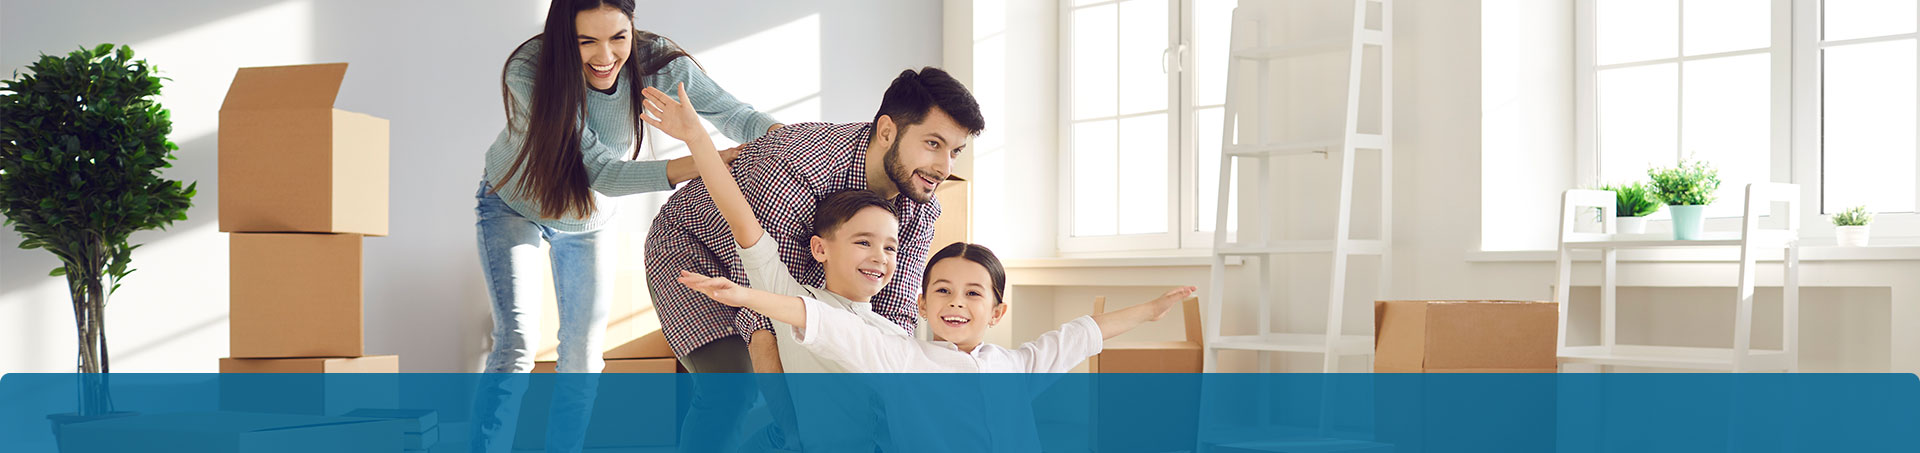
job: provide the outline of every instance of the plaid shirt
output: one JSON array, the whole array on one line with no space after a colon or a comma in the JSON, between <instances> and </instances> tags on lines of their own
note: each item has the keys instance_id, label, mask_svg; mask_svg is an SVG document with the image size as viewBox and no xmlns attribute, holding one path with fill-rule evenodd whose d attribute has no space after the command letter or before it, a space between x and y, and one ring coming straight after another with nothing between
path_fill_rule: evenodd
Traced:
<instances>
[{"instance_id":1,"label":"plaid shirt","mask_svg":"<svg viewBox=\"0 0 1920 453\"><path fill-rule=\"evenodd\" d=\"M871 123L804 123L787 125L746 145L730 169L769 237L779 243L780 257L800 284L821 286L825 275L809 251L814 209L820 199L840 190L866 189L866 148L873 129ZM712 276L725 276L741 284L751 286L738 258L734 238L701 180L695 179L673 194L659 212L647 238L645 264L649 284L668 344L682 358L695 349L730 334L749 339L752 332L771 328L767 319L756 312L725 306L683 286L676 279L681 269ZM895 199L901 227L896 271L888 285L872 298L874 312L911 331L918 319L916 302L936 220L942 212L937 198L927 203L917 203L903 194Z\"/></svg>"}]
</instances>

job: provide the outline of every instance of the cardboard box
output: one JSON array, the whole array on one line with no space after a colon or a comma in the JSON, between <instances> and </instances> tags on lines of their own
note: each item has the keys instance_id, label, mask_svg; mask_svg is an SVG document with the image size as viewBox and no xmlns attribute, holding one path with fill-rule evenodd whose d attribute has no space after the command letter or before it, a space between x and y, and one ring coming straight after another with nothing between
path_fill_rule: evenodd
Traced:
<instances>
[{"instance_id":1,"label":"cardboard box","mask_svg":"<svg viewBox=\"0 0 1920 453\"><path fill-rule=\"evenodd\" d=\"M400 451L404 439L399 422L387 420L298 415L226 412L199 413L140 414L136 416L67 425L61 431L63 452L189 451L198 452L332 452L355 451Z\"/></svg>"},{"instance_id":2,"label":"cardboard box","mask_svg":"<svg viewBox=\"0 0 1920 453\"><path fill-rule=\"evenodd\" d=\"M294 358L260 359L221 358L220 363L220 373L399 373L399 364L397 354L345 358Z\"/></svg>"},{"instance_id":3,"label":"cardboard box","mask_svg":"<svg viewBox=\"0 0 1920 453\"><path fill-rule=\"evenodd\" d=\"M1088 360L1089 372L1096 373L1198 373L1203 371L1203 333L1201 329L1198 298L1190 298L1182 302L1186 341L1140 342L1107 342L1101 352ZM1097 297L1094 306L1094 314L1105 313L1105 297Z\"/></svg>"},{"instance_id":4,"label":"cardboard box","mask_svg":"<svg viewBox=\"0 0 1920 453\"><path fill-rule=\"evenodd\" d=\"M962 170L955 168L956 174L952 174L934 191L942 206L942 215L936 220L934 234L931 240L928 253L933 253L954 242L972 242L972 193L971 182L957 175ZM963 153L963 160L970 160L971 153ZM956 168L962 164L956 162Z\"/></svg>"},{"instance_id":5,"label":"cardboard box","mask_svg":"<svg viewBox=\"0 0 1920 453\"><path fill-rule=\"evenodd\" d=\"M1556 345L1558 330L1558 306L1552 302L1508 301L1377 301L1375 305L1375 352L1374 371L1380 373L1551 373L1557 370Z\"/></svg>"},{"instance_id":6,"label":"cardboard box","mask_svg":"<svg viewBox=\"0 0 1920 453\"><path fill-rule=\"evenodd\" d=\"M594 448L675 445L678 433L676 423L680 395L676 390L677 378L603 377L597 380L597 392L587 429L585 447ZM555 381L550 379L532 379L521 401L520 418L515 428L514 449L543 449L550 418ZM684 372L676 358L607 360L603 373L611 374ZM554 373L556 362L536 362L533 373Z\"/></svg>"},{"instance_id":7,"label":"cardboard box","mask_svg":"<svg viewBox=\"0 0 1920 453\"><path fill-rule=\"evenodd\" d=\"M388 232L389 150L389 121L377 117L332 108L347 69L345 63L239 69L220 109L218 130L219 232L288 232L353 233L384 237Z\"/></svg>"},{"instance_id":8,"label":"cardboard box","mask_svg":"<svg viewBox=\"0 0 1920 453\"><path fill-rule=\"evenodd\" d=\"M362 294L362 236L355 234L271 234L237 233L230 235L230 356L235 358L356 357L363 355Z\"/></svg>"},{"instance_id":9,"label":"cardboard box","mask_svg":"<svg viewBox=\"0 0 1920 453\"><path fill-rule=\"evenodd\" d=\"M363 408L347 412L343 416L352 417L375 418L397 420L402 422L406 431L410 433L418 433L430 430L438 426L438 418L437 411L430 409L383 409Z\"/></svg>"},{"instance_id":10,"label":"cardboard box","mask_svg":"<svg viewBox=\"0 0 1920 453\"><path fill-rule=\"evenodd\" d=\"M383 355L352 358L220 359L220 409L230 411L314 415L341 415L363 408L395 408L399 400L399 364L397 355Z\"/></svg>"},{"instance_id":11,"label":"cardboard box","mask_svg":"<svg viewBox=\"0 0 1920 453\"><path fill-rule=\"evenodd\" d=\"M1129 385L1104 385L1098 377L1093 382L1095 420L1091 431L1093 451L1185 451L1196 442L1200 395L1196 392L1187 393L1166 391L1141 393L1135 386L1142 380L1165 381L1163 389L1198 389L1197 374L1130 378ZM1107 342L1101 352L1088 360L1089 373L1199 373L1203 371L1203 335L1198 298L1188 298L1180 304L1186 339L1182 341L1145 342L1141 341ZM1094 314L1105 313L1106 297L1096 297L1093 310Z\"/></svg>"},{"instance_id":12,"label":"cardboard box","mask_svg":"<svg viewBox=\"0 0 1920 453\"><path fill-rule=\"evenodd\" d=\"M605 359L605 368L601 371L605 373L672 373L685 372L677 358L654 358L650 359ZM551 361L537 361L532 372L537 373L554 373L557 369L557 362Z\"/></svg>"}]
</instances>

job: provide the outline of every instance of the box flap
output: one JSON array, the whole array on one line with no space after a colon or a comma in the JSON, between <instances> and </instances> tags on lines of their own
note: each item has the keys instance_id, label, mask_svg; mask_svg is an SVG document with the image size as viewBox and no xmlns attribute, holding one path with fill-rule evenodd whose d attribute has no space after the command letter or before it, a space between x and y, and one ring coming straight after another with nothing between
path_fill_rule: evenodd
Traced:
<instances>
[{"instance_id":1,"label":"box flap","mask_svg":"<svg viewBox=\"0 0 1920 453\"><path fill-rule=\"evenodd\" d=\"M1375 346L1374 371L1379 372L1391 372L1385 370L1420 370L1425 368L1425 361L1427 337L1425 317L1427 305L1424 301L1376 301L1374 310Z\"/></svg>"},{"instance_id":2,"label":"box flap","mask_svg":"<svg viewBox=\"0 0 1920 453\"><path fill-rule=\"evenodd\" d=\"M347 63L242 68L238 69L220 110L245 110L299 108L331 108L335 101L347 67Z\"/></svg>"}]
</instances>

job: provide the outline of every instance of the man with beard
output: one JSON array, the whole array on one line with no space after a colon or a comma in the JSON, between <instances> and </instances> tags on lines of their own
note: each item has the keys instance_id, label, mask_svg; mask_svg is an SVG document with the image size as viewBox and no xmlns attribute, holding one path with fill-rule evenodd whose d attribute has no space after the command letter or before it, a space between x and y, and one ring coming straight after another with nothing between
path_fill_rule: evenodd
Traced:
<instances>
[{"instance_id":1,"label":"man with beard","mask_svg":"<svg viewBox=\"0 0 1920 453\"><path fill-rule=\"evenodd\" d=\"M944 71L929 67L903 71L887 90L873 122L840 124L818 123L789 124L745 145L730 169L770 238L779 245L781 259L801 285L822 286L823 274L812 253L813 215L817 201L835 192L852 189L870 190L893 202L899 219L899 245L891 280L872 300L872 311L911 331L917 322L917 297L940 206L933 192L949 175L953 162L985 125L979 107L968 89ZM723 276L752 287L740 265L735 242L702 181L695 180L678 190L662 208L650 230L645 252L648 283L667 341L686 368L695 373L737 373L778 370L778 359L771 340L770 322L758 313L726 306L689 289L675 281L683 270L710 276ZM752 399L751 387L710 385L697 380L682 440L699 442L693 428L728 433Z\"/></svg>"}]
</instances>

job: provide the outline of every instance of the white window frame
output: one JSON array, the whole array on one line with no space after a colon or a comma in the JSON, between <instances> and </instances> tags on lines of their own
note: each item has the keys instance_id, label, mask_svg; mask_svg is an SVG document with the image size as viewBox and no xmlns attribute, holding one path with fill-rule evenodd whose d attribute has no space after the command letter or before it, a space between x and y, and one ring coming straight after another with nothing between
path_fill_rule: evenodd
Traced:
<instances>
[{"instance_id":1,"label":"white window frame","mask_svg":"<svg viewBox=\"0 0 1920 453\"><path fill-rule=\"evenodd\" d=\"M1197 138L1193 118L1195 109L1211 107L1189 105L1197 98L1194 94L1192 43L1193 0L1168 0L1167 75L1168 114L1167 172L1168 190L1167 221L1165 232L1148 234L1121 234L1097 236L1076 236L1075 217L1074 145L1073 80L1073 12L1077 9L1122 3L1122 0L1108 0L1076 6L1067 1L1059 2L1060 51L1059 82L1059 192L1060 196L1058 246L1062 255L1082 255L1121 252L1173 252L1185 249L1206 249L1212 246L1211 231L1198 231L1197 210ZM1133 116L1116 112L1115 117L1098 119L1123 119ZM1116 29L1116 41L1127 30ZM1116 185L1126 183L1125 179L1116 179Z\"/></svg>"},{"instance_id":2,"label":"white window frame","mask_svg":"<svg viewBox=\"0 0 1920 453\"><path fill-rule=\"evenodd\" d=\"M1772 0L1772 42L1766 52L1772 55L1771 95L1771 182L1798 182L1802 191L1800 234L1805 237L1832 238L1835 230L1822 210L1820 102L1820 51L1827 44L1819 39L1821 0ZM1599 0L1577 0L1575 52L1576 183L1585 188L1601 184L1597 116L1597 76L1600 69L1698 60L1763 52L1741 51L1669 58L1609 65L1596 65L1596 5ZM1883 213L1874 217L1875 237L1920 238L1920 213ZM1736 229L1739 223L1737 217L1708 218L1708 229ZM1841 41L1840 44L1914 38L1911 34ZM1681 11L1677 45L1684 46L1685 24L1683 2L1673 2ZM1684 64L1678 79L1684 84ZM1920 177L1920 165L1916 165L1915 175ZM1916 200L1920 200L1920 190L1916 190Z\"/></svg>"},{"instance_id":3,"label":"white window frame","mask_svg":"<svg viewBox=\"0 0 1920 453\"><path fill-rule=\"evenodd\" d=\"M1796 82L1792 92L1794 104L1809 107L1793 111L1793 158L1810 164L1794 167L1793 181L1802 181L1802 235L1812 237L1835 237L1835 232L1821 192L1824 172L1818 164L1823 158L1820 115L1823 109L1820 91L1822 84L1821 50L1827 46L1907 39L1920 41L1920 33L1843 40L1830 43L1821 39L1822 15L1822 0L1791 0L1794 20L1792 26L1794 59L1792 73ZM1920 212L1875 214L1872 236L1908 241L1920 238ZM1916 185L1916 211L1920 211L1920 185ZM1915 178L1920 178L1920 156L1916 156ZM1916 8L1916 31L1920 32L1920 8ZM1916 42L1916 64L1920 64L1920 42ZM1920 95L1920 77L1916 77L1916 93ZM1920 127L1916 127L1916 138L1920 140Z\"/></svg>"}]
</instances>

